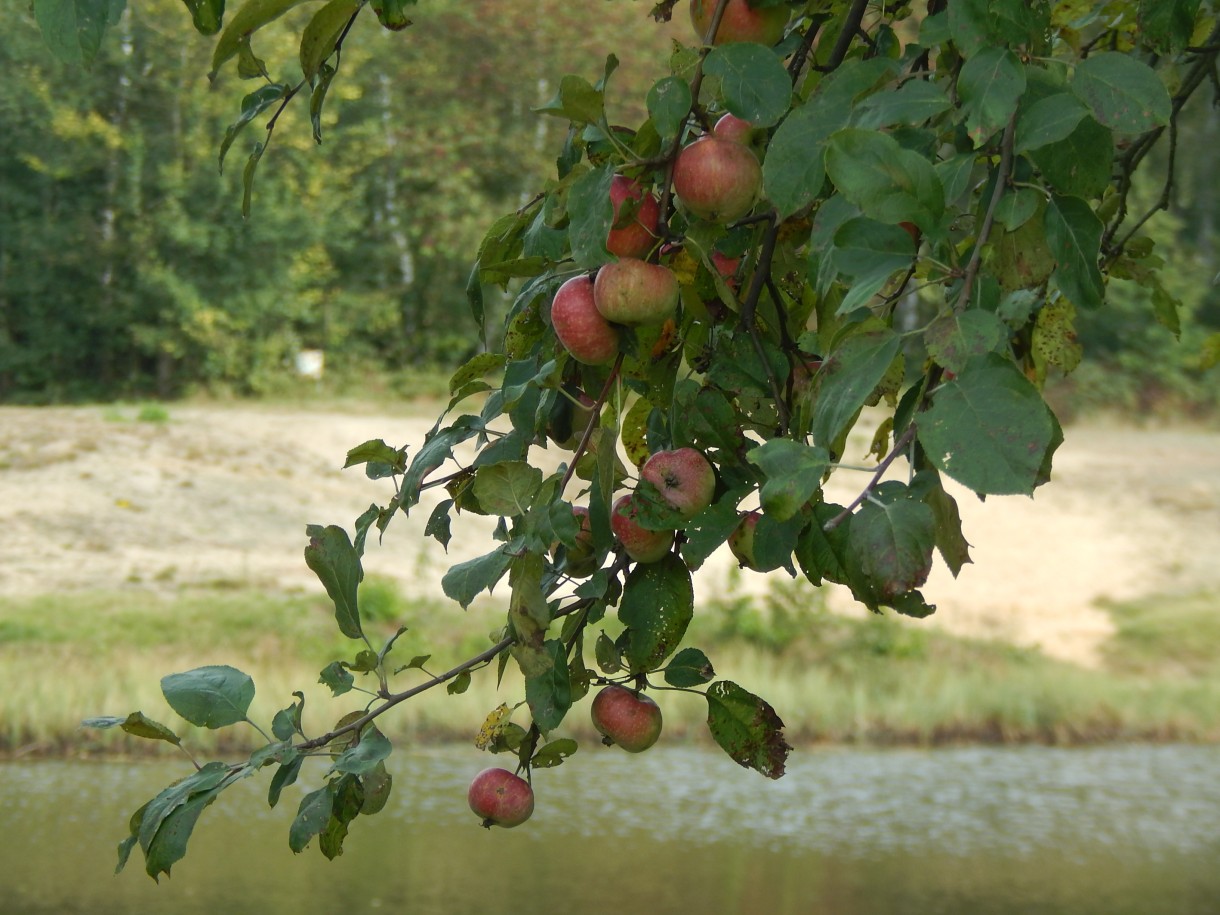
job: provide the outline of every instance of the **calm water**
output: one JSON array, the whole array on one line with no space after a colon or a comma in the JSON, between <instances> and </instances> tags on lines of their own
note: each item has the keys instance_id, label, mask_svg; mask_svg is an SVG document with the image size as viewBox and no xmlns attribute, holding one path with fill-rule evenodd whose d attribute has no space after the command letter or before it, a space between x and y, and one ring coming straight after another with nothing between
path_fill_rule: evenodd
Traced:
<instances>
[{"instance_id":1,"label":"calm water","mask_svg":"<svg viewBox=\"0 0 1220 915\"><path fill-rule=\"evenodd\" d=\"M878 915L882 913L1167 915L1220 914L1220 748L1145 747L1056 750L1043 748L800 752L781 781L772 783L710 751L657 749L638 757L588 746L562 768L537 774L538 808L532 821L515 831L482 831L465 806L465 785L490 758L469 748L393 754L396 797L382 814L356 823L342 859L327 863L313 846L299 857L287 850L286 831L302 791L317 787L322 765L304 787L287 792L277 812L260 802L253 822L239 822L236 800L263 796L267 778L245 782L203 814L188 856L159 887L145 876L137 853L122 876L113 877L114 849L130 812L189 765L41 763L0 765L0 913L223 915L390 912L432 915L479 913L693 915Z\"/></svg>"}]
</instances>

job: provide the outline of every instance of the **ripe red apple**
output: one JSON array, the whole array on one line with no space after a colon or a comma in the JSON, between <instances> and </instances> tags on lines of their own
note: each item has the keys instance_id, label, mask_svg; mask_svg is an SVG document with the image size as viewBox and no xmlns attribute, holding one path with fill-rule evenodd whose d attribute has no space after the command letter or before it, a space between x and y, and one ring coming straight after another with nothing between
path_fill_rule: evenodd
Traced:
<instances>
[{"instance_id":1,"label":"ripe red apple","mask_svg":"<svg viewBox=\"0 0 1220 915\"><path fill-rule=\"evenodd\" d=\"M651 193L645 193L636 182L621 175L614 175L610 188L610 197L613 207L613 225L619 224L621 210L625 201L630 198L639 202L634 218L621 228L613 228L609 231L606 243L607 250L619 257L641 258L647 255L657 241L657 232L660 214L659 204Z\"/></svg>"},{"instance_id":2,"label":"ripe red apple","mask_svg":"<svg viewBox=\"0 0 1220 915\"><path fill-rule=\"evenodd\" d=\"M719 138L736 142L746 145L754 128L750 122L726 112L715 124L712 131L713 135Z\"/></svg>"},{"instance_id":3,"label":"ripe red apple","mask_svg":"<svg viewBox=\"0 0 1220 915\"><path fill-rule=\"evenodd\" d=\"M737 527L728 539L729 548L742 567L757 570L754 547L754 537L756 527L762 516L758 511L741 512L741 519Z\"/></svg>"},{"instance_id":4,"label":"ripe red apple","mask_svg":"<svg viewBox=\"0 0 1220 915\"><path fill-rule=\"evenodd\" d=\"M468 802L472 811L482 819L482 825L486 828L496 825L506 828L516 827L530 818L534 808L534 797L532 788L527 781L505 769L492 767L480 772L473 780L468 790Z\"/></svg>"},{"instance_id":5,"label":"ripe red apple","mask_svg":"<svg viewBox=\"0 0 1220 915\"><path fill-rule=\"evenodd\" d=\"M629 752L636 753L644 751L657 742L662 729L662 715L659 707L651 698L620 685L609 685L602 689L592 701L591 716L594 727L604 736L604 743L616 745Z\"/></svg>"},{"instance_id":6,"label":"ripe red apple","mask_svg":"<svg viewBox=\"0 0 1220 915\"><path fill-rule=\"evenodd\" d=\"M730 289L736 291L738 287L738 282L736 278L736 273L741 262L741 257L732 258L717 251L713 251L710 260L717 271L725 280Z\"/></svg>"},{"instance_id":7,"label":"ripe red apple","mask_svg":"<svg viewBox=\"0 0 1220 915\"><path fill-rule=\"evenodd\" d=\"M568 280L557 290L551 306L551 323L560 342L577 362L592 365L600 365L612 362L617 355L619 346L618 335L599 311L594 302L594 285L589 276L581 274Z\"/></svg>"},{"instance_id":8,"label":"ripe red apple","mask_svg":"<svg viewBox=\"0 0 1220 915\"><path fill-rule=\"evenodd\" d=\"M666 501L686 519L690 519L709 506L713 498L716 482L714 469L701 452L692 447L684 447L671 451L659 451L652 454L641 467L640 476L656 487Z\"/></svg>"},{"instance_id":9,"label":"ripe red apple","mask_svg":"<svg viewBox=\"0 0 1220 915\"><path fill-rule=\"evenodd\" d=\"M633 495L625 494L615 501L611 514L611 529L621 542L625 551L630 558L641 563L657 562L671 550L675 536L673 531L657 530L650 530L641 526L635 519L637 510Z\"/></svg>"},{"instance_id":10,"label":"ripe red apple","mask_svg":"<svg viewBox=\"0 0 1220 915\"><path fill-rule=\"evenodd\" d=\"M761 165L752 151L740 143L708 134L680 150L674 165L673 188L678 198L688 210L696 216L716 223L729 223L747 214L753 206L762 183Z\"/></svg>"},{"instance_id":11,"label":"ripe red apple","mask_svg":"<svg viewBox=\"0 0 1220 915\"><path fill-rule=\"evenodd\" d=\"M783 36L789 17L789 7L783 6L755 9L745 0L729 0L712 44L722 44L738 42L755 42L769 47L775 45ZM692 0L690 10L692 24L700 41L705 41L718 0Z\"/></svg>"},{"instance_id":12,"label":"ripe red apple","mask_svg":"<svg viewBox=\"0 0 1220 915\"><path fill-rule=\"evenodd\" d=\"M659 324L676 314L679 297L679 286L675 275L665 266L648 263L637 258L623 258L600 267L593 285L593 296L596 308L604 320L628 325Z\"/></svg>"}]
</instances>

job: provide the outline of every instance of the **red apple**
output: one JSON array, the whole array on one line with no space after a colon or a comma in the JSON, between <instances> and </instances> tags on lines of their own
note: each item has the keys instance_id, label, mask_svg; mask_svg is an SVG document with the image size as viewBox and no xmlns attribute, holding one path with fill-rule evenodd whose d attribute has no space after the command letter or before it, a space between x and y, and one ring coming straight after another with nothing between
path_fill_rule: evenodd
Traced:
<instances>
[{"instance_id":1,"label":"red apple","mask_svg":"<svg viewBox=\"0 0 1220 915\"><path fill-rule=\"evenodd\" d=\"M674 540L674 531L650 530L641 526L635 519L637 510L633 495L625 494L615 501L611 514L611 528L622 544L627 555L636 562L645 563L656 562L671 551Z\"/></svg>"},{"instance_id":2,"label":"red apple","mask_svg":"<svg viewBox=\"0 0 1220 915\"><path fill-rule=\"evenodd\" d=\"M753 206L762 183L761 165L752 151L740 143L710 135L702 137L680 150L674 165L673 188L679 200L695 216L717 223L729 223L747 214Z\"/></svg>"},{"instance_id":3,"label":"red apple","mask_svg":"<svg viewBox=\"0 0 1220 915\"><path fill-rule=\"evenodd\" d=\"M741 257L732 258L717 251L713 251L710 260L717 271L725 280L730 289L736 291L738 287L738 282L735 276L741 262Z\"/></svg>"},{"instance_id":4,"label":"red apple","mask_svg":"<svg viewBox=\"0 0 1220 915\"><path fill-rule=\"evenodd\" d=\"M654 452L641 467L640 476L656 487L666 501L686 519L690 519L709 506L713 498L716 482L714 469L701 452L690 446L670 451Z\"/></svg>"},{"instance_id":5,"label":"red apple","mask_svg":"<svg viewBox=\"0 0 1220 915\"><path fill-rule=\"evenodd\" d=\"M675 315L679 298L679 284L673 272L661 265L651 264L637 258L624 258L600 267L593 285L593 296L596 308L604 320L629 325L658 324Z\"/></svg>"},{"instance_id":6,"label":"red apple","mask_svg":"<svg viewBox=\"0 0 1220 915\"><path fill-rule=\"evenodd\" d=\"M644 751L657 742L662 729L662 715L659 706L649 697L619 685L609 685L602 689L592 701L591 716L594 727L604 736L604 743L616 745L629 752L636 753Z\"/></svg>"},{"instance_id":7,"label":"red apple","mask_svg":"<svg viewBox=\"0 0 1220 915\"><path fill-rule=\"evenodd\" d=\"M496 825L506 828L512 828L528 820L534 810L534 798L532 786L525 780L503 768L487 768L474 778L468 790L468 802L472 811L482 819L482 825L486 828Z\"/></svg>"},{"instance_id":8,"label":"red apple","mask_svg":"<svg viewBox=\"0 0 1220 915\"><path fill-rule=\"evenodd\" d=\"M615 175L611 181L610 196L613 207L613 224L618 225L623 204L628 198L639 201L634 218L621 228L611 228L606 243L607 250L619 257L642 258L650 252L657 240L657 231L660 214L659 204L651 193L645 193L637 183L621 175Z\"/></svg>"},{"instance_id":9,"label":"red apple","mask_svg":"<svg viewBox=\"0 0 1220 915\"><path fill-rule=\"evenodd\" d=\"M745 0L729 0L712 44L722 44L738 42L755 42L769 47L775 45L783 36L789 17L789 7L779 6L755 9ZM706 39L717 4L717 0L692 0L690 10L692 24L701 42Z\"/></svg>"},{"instance_id":10,"label":"red apple","mask_svg":"<svg viewBox=\"0 0 1220 915\"><path fill-rule=\"evenodd\" d=\"M618 335L595 306L593 281L586 275L578 275L566 281L557 291L551 306L551 323L561 344L579 362L591 365L607 364L616 358L619 346Z\"/></svg>"},{"instance_id":11,"label":"red apple","mask_svg":"<svg viewBox=\"0 0 1220 915\"><path fill-rule=\"evenodd\" d=\"M737 527L728 539L729 548L742 567L757 570L754 548L754 537L756 527L762 516L758 511L741 512L741 519Z\"/></svg>"}]
</instances>

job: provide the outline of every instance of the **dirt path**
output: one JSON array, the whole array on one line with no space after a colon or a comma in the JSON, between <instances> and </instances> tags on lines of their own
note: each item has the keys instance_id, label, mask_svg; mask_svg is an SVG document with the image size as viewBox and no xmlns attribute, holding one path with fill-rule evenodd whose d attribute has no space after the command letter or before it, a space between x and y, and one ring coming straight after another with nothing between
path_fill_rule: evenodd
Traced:
<instances>
[{"instance_id":1,"label":"dirt path","mask_svg":"<svg viewBox=\"0 0 1220 915\"><path fill-rule=\"evenodd\" d=\"M317 587L301 558L306 523L338 523L348 528L364 507L389 498L389 483L368 481L359 470L340 470L347 449L371 437L416 447L433 419L416 413L304 412L280 407L171 406L168 423L137 422L134 408L0 408L0 595L226 582L284 588ZM933 621L956 632L1007 639L1087 664L1109 631L1109 620L1096 601L1220 585L1220 433L1198 431L1137 431L1087 427L1070 429L1055 464L1055 480L1032 499L958 497L974 561L955 582L939 562L924 593L940 607ZM421 533L430 506L426 504L392 526L383 546L369 546L368 571L401 579L406 593L440 593L440 576L453 563L487 549L481 531L484 519L463 518L447 555ZM700 574L697 593L724 593L726 588L764 589L766 578L733 570L727 556L717 555ZM844 607L851 601L838 594L833 603Z\"/></svg>"}]
</instances>

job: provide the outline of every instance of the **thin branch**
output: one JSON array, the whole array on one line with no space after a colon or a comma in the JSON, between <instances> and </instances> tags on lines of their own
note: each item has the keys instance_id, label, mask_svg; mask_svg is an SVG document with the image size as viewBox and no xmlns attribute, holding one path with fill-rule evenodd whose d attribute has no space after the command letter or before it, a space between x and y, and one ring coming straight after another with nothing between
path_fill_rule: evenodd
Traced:
<instances>
[{"instance_id":1,"label":"thin branch","mask_svg":"<svg viewBox=\"0 0 1220 915\"><path fill-rule=\"evenodd\" d=\"M858 34L869 0L854 0L853 5L846 15L843 26L835 45L824 69L828 71L832 71L838 68L845 58L852 42Z\"/></svg>"},{"instance_id":2,"label":"thin branch","mask_svg":"<svg viewBox=\"0 0 1220 915\"><path fill-rule=\"evenodd\" d=\"M965 271L961 290L956 307L960 310L967 307L980 269L983 249L987 242L994 224L995 212L1007 186L1007 182L1012 168L1016 113L1014 112L1005 128L1001 142L1001 158L992 194L969 262Z\"/></svg>"},{"instance_id":3,"label":"thin branch","mask_svg":"<svg viewBox=\"0 0 1220 915\"><path fill-rule=\"evenodd\" d=\"M913 421L895 442L894 446L878 466L872 477L862 492L846 507L838 514L823 525L823 531L830 531L838 526L851 515L853 511L867 500L885 473L896 459L914 439L916 428Z\"/></svg>"},{"instance_id":4,"label":"thin branch","mask_svg":"<svg viewBox=\"0 0 1220 915\"><path fill-rule=\"evenodd\" d=\"M618 376L625 355L620 351L613 365L610 373L599 396L590 410L591 415L567 469L561 481L556 497L561 497L563 492L574 473L578 460L586 451L594 429L598 424L600 412Z\"/></svg>"},{"instance_id":5,"label":"thin branch","mask_svg":"<svg viewBox=\"0 0 1220 915\"><path fill-rule=\"evenodd\" d=\"M751 279L751 284L741 304L740 316L765 371L774 396L781 426L781 435L786 435L790 424L790 414L783 390L767 356L758 332L756 317L756 312L761 293L770 275L770 270L780 229L779 220L773 217L771 224L764 236L760 249L759 259Z\"/></svg>"}]
</instances>

